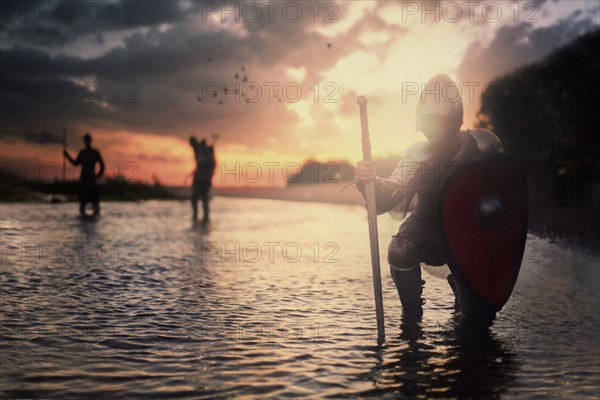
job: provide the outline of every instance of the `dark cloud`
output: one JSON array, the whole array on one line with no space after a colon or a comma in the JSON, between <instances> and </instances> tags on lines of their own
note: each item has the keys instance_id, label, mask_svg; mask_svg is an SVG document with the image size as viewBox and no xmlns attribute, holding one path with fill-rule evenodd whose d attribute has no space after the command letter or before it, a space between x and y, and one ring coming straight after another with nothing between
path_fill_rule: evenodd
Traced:
<instances>
[{"instance_id":1,"label":"dark cloud","mask_svg":"<svg viewBox=\"0 0 600 400\"><path fill-rule=\"evenodd\" d=\"M43 132L31 133L26 135L24 140L31 142L39 144L52 144L63 143L63 138L62 134L54 133L46 131L41 131Z\"/></svg>"},{"instance_id":2,"label":"dark cloud","mask_svg":"<svg viewBox=\"0 0 600 400\"><path fill-rule=\"evenodd\" d=\"M165 23L176 23L184 19L191 12L198 10L201 6L201 1L191 1L189 9L182 8L177 1L163 1L159 0L103 2L90 0L81 1L31 0L11 0L0 2L0 19L3 27L0 31L5 42L45 46L63 46L79 39L83 36L91 36L103 41L102 35L108 32L152 26Z\"/></svg>"},{"instance_id":3,"label":"dark cloud","mask_svg":"<svg viewBox=\"0 0 600 400\"><path fill-rule=\"evenodd\" d=\"M14 132L3 130L0 133L0 139L5 140L13 141L16 139L20 139L23 141L40 145L55 144L63 144L63 134L61 133L45 131L35 132L30 132L19 135L15 137Z\"/></svg>"},{"instance_id":4,"label":"dark cloud","mask_svg":"<svg viewBox=\"0 0 600 400\"><path fill-rule=\"evenodd\" d=\"M309 86L319 79L320 71L330 68L340 57L361 46L352 35L358 34L371 20L384 27L379 17L371 15L346 34L338 37L331 51L324 46L328 39L312 29L317 26L312 15L313 2L294 2L301 7L303 17L296 24L287 21L278 13L272 22L266 15L258 21L239 24L246 32L242 34L203 22L198 13L200 2L191 2L191 8L183 12L177 2L140 2L138 26L145 25L148 29L129 33L122 44L95 58L68 56L60 52L54 55L38 47L42 40L39 29L56 29L65 39L57 38L57 45L86 34L91 42L109 31L131 29L133 24L115 24L107 20L92 25L81 20L71 24L61 21L51 27L25 23L19 25L13 16L3 30L11 38L19 38L13 47L3 48L0 55L4 61L0 66L0 93L3 105L0 116L4 131L22 132L46 129L77 131L81 125L184 137L205 129L230 133L227 139L251 146L259 146L262 142L244 132L247 127L259 130L264 137L282 135L298 117L284 106L290 103L268 102L266 82L273 82L281 87L292 80L280 66L284 59L287 66L306 69L306 82L301 85L306 98L311 92ZM215 98L201 104L195 99L202 94L203 84L211 82L234 88L233 74L243 64L249 83L257 83L264 91L259 103L251 104L229 95L221 107ZM340 8L337 18L344 20L346 9ZM158 23L175 23L166 29L159 29Z\"/></svg>"},{"instance_id":5,"label":"dark cloud","mask_svg":"<svg viewBox=\"0 0 600 400\"><path fill-rule=\"evenodd\" d=\"M369 11L349 29L333 38L321 34L316 28L323 27L328 1L317 3L321 12L316 23L314 16L315 1L295 1L303 16L297 23L285 20L282 15L283 1L271 21L265 10L257 22L242 19L241 23L212 24L202 19L202 7L208 2L192 1L185 3L176 1L62 2L49 1L3 1L0 11L2 46L0 50L0 119L2 135L28 140L27 132L69 132L80 133L89 128L176 136L185 139L191 134L223 133L223 139L256 149L265 144L266 138L277 138L283 146L294 146L296 113L287 109L288 102L268 101L266 82L276 83L280 87L293 80L285 72L287 68L304 68L306 76L300 85L305 99L312 94L310 86L317 82L322 86L322 72L330 69L343 57L355 51L373 49L357 40L365 31L384 31L394 38L408 34L408 28L386 23L377 10ZM489 80L518 66L536 60L589 27L590 21L578 25L567 19L556 25L539 29L523 24L500 29L489 48L477 43L469 47L458 75L467 80ZM220 106L217 98L209 97L205 103L197 101L206 83L224 84L230 89L235 87L234 73L243 65L249 83L256 83L264 90L260 101L252 104L230 94ZM75 4L73 18L65 14L53 21L46 17L34 22L35 10L41 10L53 4L66 8L68 4ZM321 107L313 116L321 128L335 131L330 112ZM355 114L355 93L351 92L342 98L342 113ZM104 42L106 49L94 56L85 53L86 46ZM335 16L341 24L349 15L342 1ZM84 18L82 12L85 7L90 14L95 6L102 7L97 19ZM220 8L246 3L217 1ZM386 46L380 46L377 55L383 60L386 56ZM28 17L18 10L34 10L34 14ZM348 93L347 88L340 88L340 93Z\"/></svg>"},{"instance_id":6,"label":"dark cloud","mask_svg":"<svg viewBox=\"0 0 600 400\"><path fill-rule=\"evenodd\" d=\"M553 50L565 45L577 37L593 29L595 25L591 19L586 19L582 21L574 21L575 14L568 18L562 19L555 25L537 28L531 24L520 24L512 26L506 26L499 29L493 41L486 47L482 46L480 42L473 43L466 52L462 63L459 69L459 75L464 76L467 71L470 77L478 70L484 75L492 78L511 71L518 67L532 63L546 56Z\"/></svg>"}]
</instances>

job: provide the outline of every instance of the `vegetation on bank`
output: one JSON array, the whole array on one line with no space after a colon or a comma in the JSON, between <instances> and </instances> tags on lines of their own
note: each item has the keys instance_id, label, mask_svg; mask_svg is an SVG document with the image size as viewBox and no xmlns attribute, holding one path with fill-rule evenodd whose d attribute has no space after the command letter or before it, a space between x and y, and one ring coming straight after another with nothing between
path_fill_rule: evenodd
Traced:
<instances>
[{"instance_id":1,"label":"vegetation on bank","mask_svg":"<svg viewBox=\"0 0 600 400\"><path fill-rule=\"evenodd\" d=\"M79 186L79 181L58 181L48 182L28 179L2 170L0 184L0 201L7 202L50 201L77 201ZM133 182L118 176L113 178L104 178L98 182L101 201L135 201L156 199L161 200L174 199L178 198L160 183L148 184L140 182Z\"/></svg>"},{"instance_id":2,"label":"vegetation on bank","mask_svg":"<svg viewBox=\"0 0 600 400\"><path fill-rule=\"evenodd\" d=\"M550 235L558 234L576 242L586 242L597 251L600 247L600 142L600 113L598 109L600 102L600 86L597 81L600 73L600 30L595 30L553 53L543 60L496 79L482 97L481 109L479 114L480 126L494 131L502 141L506 150L517 155L523 162L527 170L530 189L531 222L534 229Z\"/></svg>"}]
</instances>

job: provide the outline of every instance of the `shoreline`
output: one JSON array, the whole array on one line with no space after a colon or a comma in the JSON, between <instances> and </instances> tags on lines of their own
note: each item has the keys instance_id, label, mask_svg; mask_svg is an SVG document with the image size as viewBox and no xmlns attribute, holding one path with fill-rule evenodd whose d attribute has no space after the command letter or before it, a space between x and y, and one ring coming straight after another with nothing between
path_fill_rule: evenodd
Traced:
<instances>
[{"instance_id":1,"label":"shoreline","mask_svg":"<svg viewBox=\"0 0 600 400\"><path fill-rule=\"evenodd\" d=\"M576 210L568 212L561 212L546 202L539 204L534 198L530 198L530 202L528 232L542 238L576 248L582 252L595 256L600 256L600 232L595 232L589 228L582 232L580 224L574 221L580 221L586 217ZM271 199L278 200L364 206L362 197L353 185L349 186L349 182L342 183L322 184L311 184L295 185L284 188L253 188L249 189L227 188L216 188L212 191L214 196L228 197Z\"/></svg>"},{"instance_id":2,"label":"shoreline","mask_svg":"<svg viewBox=\"0 0 600 400\"><path fill-rule=\"evenodd\" d=\"M575 209L568 212L560 212L548 204L539 204L531 198L528 231L541 238L548 239L552 242L559 242L594 256L600 256L600 233L594 233L590 226L583 227L575 221L580 221L586 216L580 215ZM339 183L315 184L303 184L291 185L283 188L253 187L230 188L216 187L212 189L211 196L230 198L248 198L349 205L363 206L362 196L349 181ZM40 193L34 193L26 202L21 199L8 200L4 199L0 203L54 203L77 202L76 196L52 195ZM145 198L124 200L120 199L110 199L100 200L108 202L115 201L138 202L152 200L172 200L189 201L190 193L190 187L164 187L171 197L165 198Z\"/></svg>"}]
</instances>

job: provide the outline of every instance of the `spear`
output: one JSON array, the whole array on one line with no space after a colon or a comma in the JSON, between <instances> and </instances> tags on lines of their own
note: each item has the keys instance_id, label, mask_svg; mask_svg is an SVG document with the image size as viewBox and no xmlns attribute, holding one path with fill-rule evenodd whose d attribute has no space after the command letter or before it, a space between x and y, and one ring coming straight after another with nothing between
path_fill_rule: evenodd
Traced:
<instances>
[{"instance_id":1,"label":"spear","mask_svg":"<svg viewBox=\"0 0 600 400\"><path fill-rule=\"evenodd\" d=\"M365 183L365 194L370 242L370 248L373 280L375 304L377 321L378 341L381 342L385 339L385 332L382 293L379 249L378 240L377 219L375 203L375 192L374 181L369 181ZM371 162L371 146L370 142L367 109L367 99L363 96L358 96L357 101L360 110L361 130L361 135L363 159Z\"/></svg>"},{"instance_id":2,"label":"spear","mask_svg":"<svg viewBox=\"0 0 600 400\"><path fill-rule=\"evenodd\" d=\"M64 153L66 150L66 129L63 129L63 168L62 175L62 179L64 183L66 180L66 176L67 160L66 156Z\"/></svg>"}]
</instances>

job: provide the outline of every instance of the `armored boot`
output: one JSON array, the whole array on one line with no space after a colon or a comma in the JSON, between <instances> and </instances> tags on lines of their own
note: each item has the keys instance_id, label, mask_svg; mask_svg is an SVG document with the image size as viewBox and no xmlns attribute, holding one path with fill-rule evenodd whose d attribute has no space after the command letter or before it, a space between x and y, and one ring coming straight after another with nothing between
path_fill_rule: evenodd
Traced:
<instances>
[{"instance_id":1,"label":"armored boot","mask_svg":"<svg viewBox=\"0 0 600 400\"><path fill-rule=\"evenodd\" d=\"M422 283L420 266L416 265L408 268L402 268L396 267L390 264L390 271L396 286L403 309L403 320L420 320L423 314Z\"/></svg>"}]
</instances>

